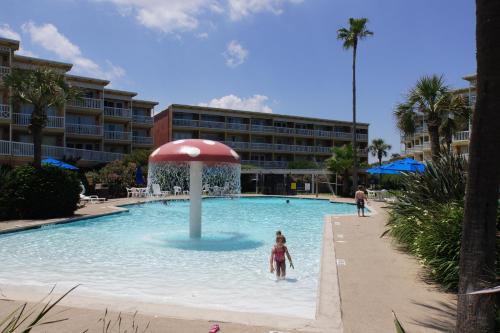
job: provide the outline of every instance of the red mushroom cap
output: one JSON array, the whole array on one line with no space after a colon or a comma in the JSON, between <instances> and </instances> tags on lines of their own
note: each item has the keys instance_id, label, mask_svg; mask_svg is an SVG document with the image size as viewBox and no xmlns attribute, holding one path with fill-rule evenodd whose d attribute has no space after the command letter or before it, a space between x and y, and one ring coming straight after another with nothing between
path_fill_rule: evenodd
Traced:
<instances>
[{"instance_id":1,"label":"red mushroom cap","mask_svg":"<svg viewBox=\"0 0 500 333\"><path fill-rule=\"evenodd\" d=\"M158 148L150 155L149 160L151 162L180 162L201 161L209 163L225 163L240 164L240 157L235 151L226 145L216 141L200 139L186 139L184 140L179 140L167 143Z\"/></svg>"}]
</instances>

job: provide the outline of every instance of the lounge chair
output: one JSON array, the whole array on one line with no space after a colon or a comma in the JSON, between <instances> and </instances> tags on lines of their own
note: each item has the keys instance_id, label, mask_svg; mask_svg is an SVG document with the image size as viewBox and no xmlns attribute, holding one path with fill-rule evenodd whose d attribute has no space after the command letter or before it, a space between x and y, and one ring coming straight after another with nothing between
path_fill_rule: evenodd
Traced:
<instances>
[{"instance_id":1,"label":"lounge chair","mask_svg":"<svg viewBox=\"0 0 500 333\"><path fill-rule=\"evenodd\" d=\"M170 195L170 191L161 191L160 185L158 184L152 184L152 189L151 196L156 197L165 197L169 195Z\"/></svg>"},{"instance_id":2,"label":"lounge chair","mask_svg":"<svg viewBox=\"0 0 500 333\"><path fill-rule=\"evenodd\" d=\"M132 197L137 197L139 196L139 192L137 188L131 187L133 188L128 188L128 187L126 188L127 192L127 198Z\"/></svg>"},{"instance_id":3,"label":"lounge chair","mask_svg":"<svg viewBox=\"0 0 500 333\"><path fill-rule=\"evenodd\" d=\"M101 198L96 195L92 195L88 196L81 194L80 195L80 201L85 202L89 202L93 204L97 203L101 203L107 200L106 198Z\"/></svg>"}]
</instances>

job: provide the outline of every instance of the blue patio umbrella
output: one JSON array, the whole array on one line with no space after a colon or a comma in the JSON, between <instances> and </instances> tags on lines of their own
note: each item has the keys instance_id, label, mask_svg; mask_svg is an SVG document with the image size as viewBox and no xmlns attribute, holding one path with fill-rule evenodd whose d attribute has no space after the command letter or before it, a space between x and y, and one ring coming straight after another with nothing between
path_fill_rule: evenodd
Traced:
<instances>
[{"instance_id":1,"label":"blue patio umbrella","mask_svg":"<svg viewBox=\"0 0 500 333\"><path fill-rule=\"evenodd\" d=\"M374 174L400 174L400 172L399 171L383 169L383 168L379 166L380 167L374 167L367 170L367 173Z\"/></svg>"},{"instance_id":2,"label":"blue patio umbrella","mask_svg":"<svg viewBox=\"0 0 500 333\"><path fill-rule=\"evenodd\" d=\"M135 182L137 185L141 185L144 184L144 179L142 170L140 166L137 166L136 171L135 178Z\"/></svg>"},{"instance_id":3,"label":"blue patio umbrella","mask_svg":"<svg viewBox=\"0 0 500 333\"><path fill-rule=\"evenodd\" d=\"M384 165L380 167L381 169L399 172L424 172L426 167L425 164L410 158L407 158L400 160Z\"/></svg>"},{"instance_id":4,"label":"blue patio umbrella","mask_svg":"<svg viewBox=\"0 0 500 333\"><path fill-rule=\"evenodd\" d=\"M52 165L63 169L72 170L78 170L80 169L76 167L67 163L51 158L49 158L42 160L41 163L44 164Z\"/></svg>"}]
</instances>

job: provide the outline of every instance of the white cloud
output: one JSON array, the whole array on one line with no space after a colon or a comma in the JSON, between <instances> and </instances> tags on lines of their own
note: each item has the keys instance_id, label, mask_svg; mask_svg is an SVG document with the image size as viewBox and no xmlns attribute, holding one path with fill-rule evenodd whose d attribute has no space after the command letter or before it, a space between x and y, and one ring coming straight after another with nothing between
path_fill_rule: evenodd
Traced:
<instances>
[{"instance_id":1,"label":"white cloud","mask_svg":"<svg viewBox=\"0 0 500 333\"><path fill-rule=\"evenodd\" d=\"M231 20L235 21L247 16L263 12L270 12L277 15L282 13L285 4L290 3L299 3L304 0L93 0L99 2L110 2L116 5L119 13L124 16L133 15L139 23L148 28L165 33L171 33L189 31L197 29L204 14L210 13L221 14L227 13Z\"/></svg>"},{"instance_id":2,"label":"white cloud","mask_svg":"<svg viewBox=\"0 0 500 333\"><path fill-rule=\"evenodd\" d=\"M272 108L265 103L270 99L266 96L257 94L247 98L241 98L235 95L231 94L231 95L224 96L218 99L213 99L207 103L199 103L200 106L205 106L219 108L223 108L241 110L254 111L268 113L272 113Z\"/></svg>"},{"instance_id":3,"label":"white cloud","mask_svg":"<svg viewBox=\"0 0 500 333\"><path fill-rule=\"evenodd\" d=\"M12 30L8 24L1 24L0 27L0 37L20 41L18 42L22 42L20 34L13 30L13 28ZM32 57L36 56L33 52L26 50L20 45L19 49L16 54L19 54L27 56Z\"/></svg>"},{"instance_id":4,"label":"white cloud","mask_svg":"<svg viewBox=\"0 0 500 333\"><path fill-rule=\"evenodd\" d=\"M206 39L210 36L209 35L207 32L203 32L196 35L196 37L200 39Z\"/></svg>"},{"instance_id":5,"label":"white cloud","mask_svg":"<svg viewBox=\"0 0 500 333\"><path fill-rule=\"evenodd\" d=\"M230 18L233 20L238 20L244 17L262 12L269 12L279 16L283 11L283 6L287 3L301 3L303 0L228 0L229 12Z\"/></svg>"},{"instance_id":6,"label":"white cloud","mask_svg":"<svg viewBox=\"0 0 500 333\"><path fill-rule=\"evenodd\" d=\"M198 17L205 11L219 13L224 10L219 1L213 0L96 0L111 2L115 4L122 15L134 15L138 22L148 28L166 33L195 30L198 27L199 21Z\"/></svg>"},{"instance_id":7,"label":"white cloud","mask_svg":"<svg viewBox=\"0 0 500 333\"><path fill-rule=\"evenodd\" d=\"M226 60L226 65L232 68L234 68L244 63L248 56L249 52L248 50L243 47L240 43L234 40L228 44L226 51L223 54Z\"/></svg>"},{"instance_id":8,"label":"white cloud","mask_svg":"<svg viewBox=\"0 0 500 333\"><path fill-rule=\"evenodd\" d=\"M28 22L22 25L23 32L27 33L30 37L32 42L55 54L62 60L70 62L74 64L73 69L76 73L93 76L100 78L111 80L115 80L125 75L125 70L119 66L113 65L110 61L106 61L107 69L105 70L98 64L92 60L83 56L80 48L74 44L65 36L58 31L57 27L50 23L46 24L38 25L32 22Z\"/></svg>"}]
</instances>

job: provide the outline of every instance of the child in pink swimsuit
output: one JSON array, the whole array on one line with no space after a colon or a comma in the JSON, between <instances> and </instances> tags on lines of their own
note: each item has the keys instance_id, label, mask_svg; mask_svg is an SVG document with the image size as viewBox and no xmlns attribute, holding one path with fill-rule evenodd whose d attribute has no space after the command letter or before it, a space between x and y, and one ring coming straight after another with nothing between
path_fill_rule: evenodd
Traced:
<instances>
[{"instance_id":1,"label":"child in pink swimsuit","mask_svg":"<svg viewBox=\"0 0 500 333\"><path fill-rule=\"evenodd\" d=\"M276 236L276 244L273 246L270 258L270 272L273 273L276 269L276 275L277 279L285 279L286 275L286 265L285 254L288 259L290 263L290 267L294 268L291 257L286 246L284 245L285 241L285 237L280 234Z\"/></svg>"}]
</instances>

